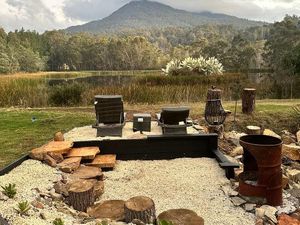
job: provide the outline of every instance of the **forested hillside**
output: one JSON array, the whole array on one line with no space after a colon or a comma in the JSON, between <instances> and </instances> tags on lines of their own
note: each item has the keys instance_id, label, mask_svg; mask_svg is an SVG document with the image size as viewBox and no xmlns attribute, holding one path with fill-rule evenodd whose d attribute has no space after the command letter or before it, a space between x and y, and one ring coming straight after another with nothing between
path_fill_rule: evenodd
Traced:
<instances>
[{"instance_id":1,"label":"forested hillside","mask_svg":"<svg viewBox=\"0 0 300 225\"><path fill-rule=\"evenodd\" d=\"M269 68L274 70L279 77L291 74L290 80L299 72L300 38L300 18L295 16L287 16L283 21L270 25L249 28L244 30L240 30L228 25L206 25L190 28L172 28L145 30L137 30L133 33L128 31L112 35L96 35L81 33L71 35L61 31L50 31L42 34L32 31L19 30L7 33L1 28L0 33L0 73L11 73L21 71L31 72L43 70L59 71L64 70L125 70L148 69L162 69L170 59L181 59L189 56L194 57L201 55L205 57L216 57L223 65L226 71L237 71L261 68Z\"/></svg>"},{"instance_id":2,"label":"forested hillside","mask_svg":"<svg viewBox=\"0 0 300 225\"><path fill-rule=\"evenodd\" d=\"M119 9L109 16L101 20L93 21L83 25L75 26L66 29L67 32L75 33L78 32L85 32L97 34L112 33L118 33L127 30L145 29L149 30L154 28L159 29L173 27L192 27L209 24L222 25L231 25L238 29L248 28L254 26L261 26L267 23L249 20L223 14L219 14L207 12L194 13L182 10L175 9L167 5L152 1L141 0L139 1L132 1Z\"/></svg>"}]
</instances>

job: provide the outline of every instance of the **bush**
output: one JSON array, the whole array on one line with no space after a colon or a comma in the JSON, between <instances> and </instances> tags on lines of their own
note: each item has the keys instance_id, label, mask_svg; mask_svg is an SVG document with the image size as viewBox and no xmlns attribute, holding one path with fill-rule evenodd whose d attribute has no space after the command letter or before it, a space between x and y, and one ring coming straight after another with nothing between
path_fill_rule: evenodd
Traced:
<instances>
[{"instance_id":1,"label":"bush","mask_svg":"<svg viewBox=\"0 0 300 225\"><path fill-rule=\"evenodd\" d=\"M201 56L199 58L195 58L189 57L181 61L176 59L171 61L166 65L166 69L162 69L168 75L210 75L212 74L219 75L223 74L223 65L216 58L212 57L206 59Z\"/></svg>"},{"instance_id":2,"label":"bush","mask_svg":"<svg viewBox=\"0 0 300 225\"><path fill-rule=\"evenodd\" d=\"M49 101L50 105L57 106L75 106L79 105L82 101L82 96L81 96L85 89L85 85L81 83L72 83L70 84L63 84L52 87L49 87Z\"/></svg>"}]
</instances>

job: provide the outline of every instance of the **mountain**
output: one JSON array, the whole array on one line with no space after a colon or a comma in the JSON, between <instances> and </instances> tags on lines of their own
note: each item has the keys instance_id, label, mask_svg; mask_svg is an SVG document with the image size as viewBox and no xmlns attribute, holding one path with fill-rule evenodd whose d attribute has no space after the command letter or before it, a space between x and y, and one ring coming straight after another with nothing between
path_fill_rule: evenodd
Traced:
<instances>
[{"instance_id":1,"label":"mountain","mask_svg":"<svg viewBox=\"0 0 300 225\"><path fill-rule=\"evenodd\" d=\"M120 32L126 30L147 29L156 28L179 27L192 27L207 24L211 24L232 25L237 28L245 28L253 26L263 26L265 23L257 21L253 21L223 14L220 14L208 12L203 12L197 13L176 9L164 4L152 1L144 0L139 0L137 1L132 1L122 7L104 19L93 21L82 25L74 26L67 28L66 31L72 33L80 32L99 33L111 33Z\"/></svg>"}]
</instances>

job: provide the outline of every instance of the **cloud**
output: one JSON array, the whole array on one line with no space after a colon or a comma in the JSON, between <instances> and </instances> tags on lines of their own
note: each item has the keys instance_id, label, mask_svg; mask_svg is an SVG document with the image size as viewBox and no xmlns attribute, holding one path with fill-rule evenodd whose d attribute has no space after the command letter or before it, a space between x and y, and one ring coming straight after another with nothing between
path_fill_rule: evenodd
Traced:
<instances>
[{"instance_id":1,"label":"cloud","mask_svg":"<svg viewBox=\"0 0 300 225\"><path fill-rule=\"evenodd\" d=\"M0 26L3 26L7 31L22 28L36 30L42 32L46 30L65 28L72 25L76 25L106 17L116 10L131 0L0 0ZM219 13L223 13L249 19L262 20L270 22L279 21L287 14L293 14L300 15L300 0L156 0L162 3L167 4L173 7L195 12L208 11Z\"/></svg>"},{"instance_id":2,"label":"cloud","mask_svg":"<svg viewBox=\"0 0 300 225\"><path fill-rule=\"evenodd\" d=\"M116 10L130 1L131 0L68 0L65 5L64 7L64 11L67 17L68 17L85 21L89 21L103 18L109 15Z\"/></svg>"}]
</instances>

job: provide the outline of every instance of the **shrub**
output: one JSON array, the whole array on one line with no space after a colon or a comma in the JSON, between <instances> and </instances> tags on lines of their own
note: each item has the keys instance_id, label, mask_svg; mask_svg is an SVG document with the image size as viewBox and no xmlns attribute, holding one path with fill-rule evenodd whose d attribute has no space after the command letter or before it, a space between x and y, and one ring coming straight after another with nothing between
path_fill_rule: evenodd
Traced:
<instances>
[{"instance_id":1,"label":"shrub","mask_svg":"<svg viewBox=\"0 0 300 225\"><path fill-rule=\"evenodd\" d=\"M82 84L76 83L72 83L70 84L63 84L55 86L50 88L49 92L49 101L50 105L59 106L72 106L79 105L82 101L82 94L86 87Z\"/></svg>"},{"instance_id":2,"label":"shrub","mask_svg":"<svg viewBox=\"0 0 300 225\"><path fill-rule=\"evenodd\" d=\"M30 203L29 205L28 201L25 201L18 203L18 208L16 209L19 214L22 215L26 215L27 213L31 208Z\"/></svg>"},{"instance_id":3,"label":"shrub","mask_svg":"<svg viewBox=\"0 0 300 225\"><path fill-rule=\"evenodd\" d=\"M14 197L16 194L17 193L16 186L15 184L9 184L5 186L1 186L3 190L2 193L8 197L10 198L14 198Z\"/></svg>"},{"instance_id":4,"label":"shrub","mask_svg":"<svg viewBox=\"0 0 300 225\"><path fill-rule=\"evenodd\" d=\"M56 218L53 222L54 225L64 225L64 221L60 218Z\"/></svg>"},{"instance_id":5,"label":"shrub","mask_svg":"<svg viewBox=\"0 0 300 225\"><path fill-rule=\"evenodd\" d=\"M219 75L223 74L223 66L216 58L212 57L206 59L201 56L199 58L195 58L189 57L181 61L176 59L171 61L166 65L166 69L163 69L163 73L164 72L169 75L200 75L210 75L212 74Z\"/></svg>"}]
</instances>

